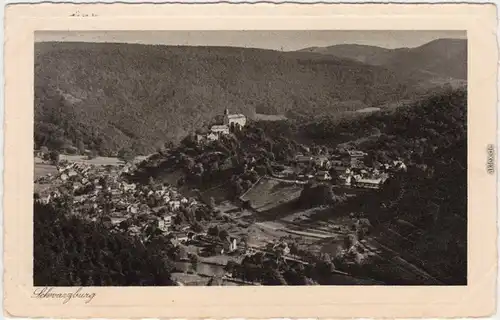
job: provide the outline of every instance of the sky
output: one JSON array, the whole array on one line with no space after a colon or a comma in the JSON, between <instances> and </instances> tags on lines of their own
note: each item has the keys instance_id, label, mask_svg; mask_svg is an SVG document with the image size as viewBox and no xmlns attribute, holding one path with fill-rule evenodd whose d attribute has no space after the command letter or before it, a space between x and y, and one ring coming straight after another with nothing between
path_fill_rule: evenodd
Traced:
<instances>
[{"instance_id":1,"label":"sky","mask_svg":"<svg viewBox=\"0 0 500 320\"><path fill-rule=\"evenodd\" d=\"M357 44L372 45L387 48L416 47L440 38L455 38L466 39L466 31L416 31L412 30L398 31L379 31L373 30L363 31L359 30L353 31L337 30L333 31L327 30L314 31L310 30L304 30L296 31L289 30L285 31L101 31L67 32L52 31L36 32L35 41L61 41L106 42L175 45L208 46L220 46L247 47L287 51L292 51L314 46L322 47L340 44Z\"/></svg>"}]
</instances>

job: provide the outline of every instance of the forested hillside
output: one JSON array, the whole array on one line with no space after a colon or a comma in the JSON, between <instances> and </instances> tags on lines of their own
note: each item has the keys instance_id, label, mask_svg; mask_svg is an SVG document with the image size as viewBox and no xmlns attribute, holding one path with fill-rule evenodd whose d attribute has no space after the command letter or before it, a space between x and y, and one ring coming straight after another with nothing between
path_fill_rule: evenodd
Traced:
<instances>
[{"instance_id":1,"label":"forested hillside","mask_svg":"<svg viewBox=\"0 0 500 320\"><path fill-rule=\"evenodd\" d=\"M395 202L385 208L385 216L392 218L385 225L405 235L406 239L396 239L396 244L401 250L418 258L416 263L448 284L463 285L467 284L467 151L466 136L458 140L445 147L436 150L434 155L422 161L419 167L412 169L405 181L396 181L397 198L387 197Z\"/></svg>"},{"instance_id":2,"label":"forested hillside","mask_svg":"<svg viewBox=\"0 0 500 320\"><path fill-rule=\"evenodd\" d=\"M344 120L337 124L326 122L315 128L320 136L341 137L355 140L352 146L368 152L368 162L386 162L390 159L402 158L408 166L408 172L403 175L398 175L385 186L378 195L360 201L373 222L379 221L382 231L379 240L398 250L403 258L409 260L448 284L467 284L467 92L454 90L433 96L413 104L391 111L378 113L362 118ZM393 237L394 230L404 237ZM342 146L349 147L349 143Z\"/></svg>"},{"instance_id":3,"label":"forested hillside","mask_svg":"<svg viewBox=\"0 0 500 320\"><path fill-rule=\"evenodd\" d=\"M467 80L467 40L463 39L439 39L415 48L407 48L389 49L366 45L346 44L323 47L306 48L301 51L306 52L311 52L344 58L348 58L372 65L383 66L401 75L416 77L423 80L438 77Z\"/></svg>"},{"instance_id":4,"label":"forested hillside","mask_svg":"<svg viewBox=\"0 0 500 320\"><path fill-rule=\"evenodd\" d=\"M67 145L96 150L103 154L114 152L125 146L139 153L151 152L166 141L177 141L188 133L200 127L228 108L233 112L241 112L250 117L255 113L284 114L291 110L301 113L315 115L362 108L415 97L415 87L412 79L401 78L385 68L318 54L239 48L156 46L131 44L58 43L35 43L35 145L59 149Z\"/></svg>"},{"instance_id":5,"label":"forested hillside","mask_svg":"<svg viewBox=\"0 0 500 320\"><path fill-rule=\"evenodd\" d=\"M431 146L444 146L449 145L450 139L454 140L466 133L466 121L467 93L463 90L445 90L427 98L406 104L398 108L372 113L368 115L358 114L340 119L333 117L325 117L308 122L304 121L300 128L303 134L318 143L331 145L346 144L366 148L373 144L373 150L390 150L394 153L407 146L417 147L416 153L421 154L420 148L431 148Z\"/></svg>"},{"instance_id":6,"label":"forested hillside","mask_svg":"<svg viewBox=\"0 0 500 320\"><path fill-rule=\"evenodd\" d=\"M72 202L67 199L61 201L61 206L52 206L34 202L34 256L33 281L35 286L130 286L175 285L171 277L170 261L166 253L169 247L168 240L161 243L142 243L139 239L122 234L112 232L101 224L96 222L91 222L70 214Z\"/></svg>"},{"instance_id":7,"label":"forested hillside","mask_svg":"<svg viewBox=\"0 0 500 320\"><path fill-rule=\"evenodd\" d=\"M389 49L376 46L356 44L340 44L326 47L312 47L299 50L302 52L310 52L347 58L373 65L382 65L387 63L393 55L396 49ZM401 50L408 50L406 49L398 49Z\"/></svg>"}]
</instances>

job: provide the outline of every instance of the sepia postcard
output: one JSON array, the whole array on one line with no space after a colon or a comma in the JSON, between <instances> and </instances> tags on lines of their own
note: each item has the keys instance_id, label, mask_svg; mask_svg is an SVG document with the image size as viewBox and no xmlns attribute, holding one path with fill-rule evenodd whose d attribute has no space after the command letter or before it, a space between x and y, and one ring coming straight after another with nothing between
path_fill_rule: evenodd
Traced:
<instances>
[{"instance_id":1,"label":"sepia postcard","mask_svg":"<svg viewBox=\"0 0 500 320\"><path fill-rule=\"evenodd\" d=\"M6 6L5 38L4 313L11 317L90 318L301 318L476 317L493 315L496 307L497 246L496 189L497 72L496 11L495 5L447 4L337 4L42 4Z\"/></svg>"}]
</instances>

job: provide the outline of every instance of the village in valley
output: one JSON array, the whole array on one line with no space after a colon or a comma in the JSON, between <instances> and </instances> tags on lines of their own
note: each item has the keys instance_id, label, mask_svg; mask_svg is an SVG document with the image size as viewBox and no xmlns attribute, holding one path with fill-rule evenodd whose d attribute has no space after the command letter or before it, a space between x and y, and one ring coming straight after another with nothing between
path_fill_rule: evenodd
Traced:
<instances>
[{"instance_id":1,"label":"village in valley","mask_svg":"<svg viewBox=\"0 0 500 320\"><path fill-rule=\"evenodd\" d=\"M363 150L324 150L312 153L309 147L302 146L301 151L285 161L275 160L268 163L269 170L258 170L260 159L258 153L252 155L243 165L242 171L250 177L235 194L220 192L225 187L195 188L178 172L186 152L180 150L188 148L181 146L162 150L148 157L99 163L100 157L85 156L73 157L66 156L52 157L36 152L35 174L38 166L44 167L46 172L35 179L35 199L42 203L70 202L71 214L103 225L110 231L139 237L144 244L153 241L166 241L169 255L174 262L173 277L178 285L225 285L260 284L244 268L258 253L273 261L278 257L287 263L303 268L311 265L311 259L327 259L331 273L338 277L342 284L378 284L369 277L359 277L349 273L350 265L361 265L372 258L384 256L376 242L368 237L371 227L370 220L361 212L348 212L347 218L313 221L314 214L326 214L331 210L326 202L318 206L296 206L297 202L309 197L305 192L316 185L325 185L339 195L348 199L379 190L394 174L404 175L407 169L405 163L398 158L383 164L374 160L367 167ZM226 109L222 122L211 125L206 132L193 134L194 145L202 157L211 156L219 157L221 165L226 164L225 171L237 170L223 153L209 149L220 141L242 133L252 121L242 114L232 114ZM149 176L141 182L136 173L148 167L158 167L158 159L171 164L167 178ZM415 272L409 262L397 262L411 276ZM189 164L190 172L198 170L196 165ZM227 188L231 181L221 181ZM344 267L337 266L340 257Z\"/></svg>"},{"instance_id":2,"label":"village in valley","mask_svg":"<svg viewBox=\"0 0 500 320\"><path fill-rule=\"evenodd\" d=\"M272 31L259 30L198 32L179 30L130 34L130 40L97 42L83 33L69 37L37 32L34 55L33 190L33 285L38 286L170 286L381 285L467 285L468 266L467 174L467 38L465 32L349 31ZM123 39L108 32L98 38Z\"/></svg>"}]
</instances>

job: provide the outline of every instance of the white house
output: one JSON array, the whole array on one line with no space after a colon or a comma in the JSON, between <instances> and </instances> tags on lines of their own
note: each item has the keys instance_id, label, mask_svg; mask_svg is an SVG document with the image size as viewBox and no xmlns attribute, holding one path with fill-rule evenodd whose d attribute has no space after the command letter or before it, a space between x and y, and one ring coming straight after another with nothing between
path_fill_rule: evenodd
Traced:
<instances>
[{"instance_id":1,"label":"white house","mask_svg":"<svg viewBox=\"0 0 500 320\"><path fill-rule=\"evenodd\" d=\"M170 215L166 215L168 216L164 216L163 219L165 222L165 224L170 225L172 222L172 216Z\"/></svg>"},{"instance_id":2,"label":"white house","mask_svg":"<svg viewBox=\"0 0 500 320\"><path fill-rule=\"evenodd\" d=\"M169 204L170 209L173 210L178 210L180 207L180 201L170 201Z\"/></svg>"},{"instance_id":3,"label":"white house","mask_svg":"<svg viewBox=\"0 0 500 320\"><path fill-rule=\"evenodd\" d=\"M367 155L365 152L356 150L349 150L348 153L351 158L362 158Z\"/></svg>"},{"instance_id":4,"label":"white house","mask_svg":"<svg viewBox=\"0 0 500 320\"><path fill-rule=\"evenodd\" d=\"M136 204L132 204L127 207L127 212L133 214L137 214L139 210L138 206Z\"/></svg>"},{"instance_id":5,"label":"white house","mask_svg":"<svg viewBox=\"0 0 500 320\"><path fill-rule=\"evenodd\" d=\"M236 251L238 247L237 244L237 239L235 238L229 237L223 244L223 249L221 253L228 252L226 253L230 253Z\"/></svg>"},{"instance_id":6,"label":"white house","mask_svg":"<svg viewBox=\"0 0 500 320\"><path fill-rule=\"evenodd\" d=\"M52 197L52 196L50 193L44 200L44 201L47 205L50 201Z\"/></svg>"},{"instance_id":7,"label":"white house","mask_svg":"<svg viewBox=\"0 0 500 320\"><path fill-rule=\"evenodd\" d=\"M170 198L168 195L164 195L163 198L164 203L166 203L166 204L170 202L171 199Z\"/></svg>"},{"instance_id":8,"label":"white house","mask_svg":"<svg viewBox=\"0 0 500 320\"><path fill-rule=\"evenodd\" d=\"M165 194L165 191L163 190L156 190L155 193L156 196L161 197Z\"/></svg>"},{"instance_id":9,"label":"white house","mask_svg":"<svg viewBox=\"0 0 500 320\"><path fill-rule=\"evenodd\" d=\"M73 185L73 189L74 191L78 189L83 188L83 184L82 184L79 182L75 182Z\"/></svg>"},{"instance_id":10,"label":"white house","mask_svg":"<svg viewBox=\"0 0 500 320\"><path fill-rule=\"evenodd\" d=\"M111 218L111 223L114 225L120 224L122 222L128 219L126 218L128 217L111 217L110 220Z\"/></svg>"},{"instance_id":11,"label":"white house","mask_svg":"<svg viewBox=\"0 0 500 320\"><path fill-rule=\"evenodd\" d=\"M218 140L219 137L218 134L217 134L213 132L209 133L206 137L208 140L213 141Z\"/></svg>"},{"instance_id":12,"label":"white house","mask_svg":"<svg viewBox=\"0 0 500 320\"><path fill-rule=\"evenodd\" d=\"M228 125L213 125L210 129L211 132L217 134L229 134L229 129Z\"/></svg>"},{"instance_id":13,"label":"white house","mask_svg":"<svg viewBox=\"0 0 500 320\"><path fill-rule=\"evenodd\" d=\"M351 175L350 174L345 177L345 181L344 182L346 186L350 186L352 184L352 180L353 180Z\"/></svg>"},{"instance_id":14,"label":"white house","mask_svg":"<svg viewBox=\"0 0 500 320\"><path fill-rule=\"evenodd\" d=\"M196 207L198 204L196 200L192 200L187 206L189 208Z\"/></svg>"},{"instance_id":15,"label":"white house","mask_svg":"<svg viewBox=\"0 0 500 320\"><path fill-rule=\"evenodd\" d=\"M378 189L380 186L382 182L382 180L381 178L375 179L365 179L361 178L363 179L357 179L356 184L356 185L360 187L374 189Z\"/></svg>"},{"instance_id":16,"label":"white house","mask_svg":"<svg viewBox=\"0 0 500 320\"><path fill-rule=\"evenodd\" d=\"M159 221L158 219L158 225L157 225L160 230L164 232L168 231L168 229L170 225L170 224L165 221L160 219Z\"/></svg>"},{"instance_id":17,"label":"white house","mask_svg":"<svg viewBox=\"0 0 500 320\"><path fill-rule=\"evenodd\" d=\"M232 125L233 124L237 124L243 127L246 125L246 117L242 114L229 114L229 110L227 109L226 108L224 115L224 124L228 126Z\"/></svg>"}]
</instances>

